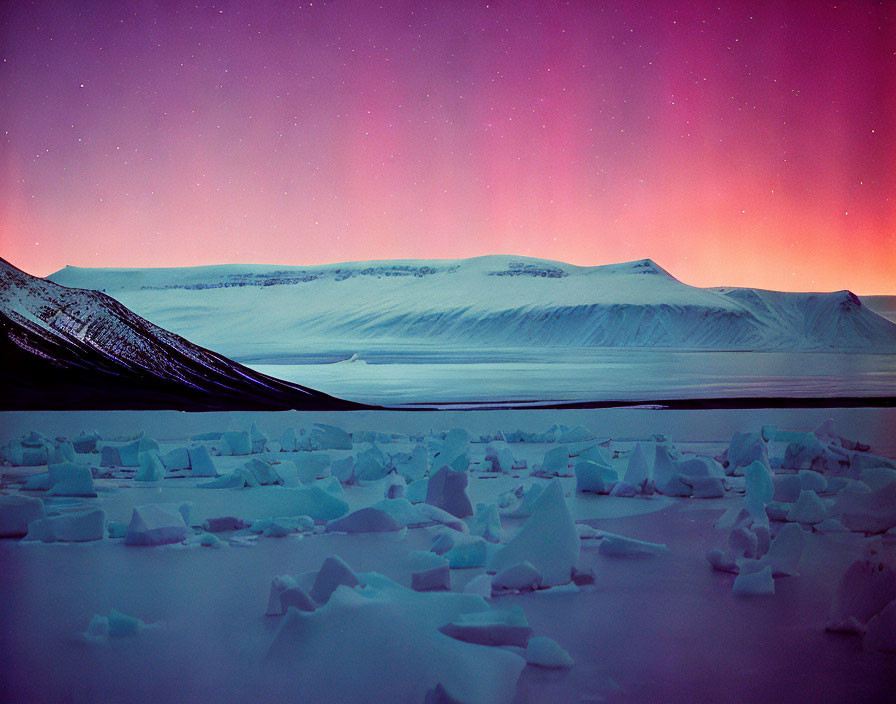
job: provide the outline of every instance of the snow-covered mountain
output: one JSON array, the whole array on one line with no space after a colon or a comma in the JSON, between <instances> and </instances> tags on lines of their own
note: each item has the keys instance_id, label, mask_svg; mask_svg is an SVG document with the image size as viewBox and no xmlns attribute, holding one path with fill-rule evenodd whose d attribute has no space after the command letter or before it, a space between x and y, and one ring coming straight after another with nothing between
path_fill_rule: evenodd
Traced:
<instances>
[{"instance_id":1,"label":"snow-covered mountain","mask_svg":"<svg viewBox=\"0 0 896 704\"><path fill-rule=\"evenodd\" d=\"M159 327L138 316L117 301L100 292L70 288L28 275L0 258L0 409L76 408L87 409L163 408L196 410L353 408L358 407L321 393L262 375Z\"/></svg>"},{"instance_id":2,"label":"snow-covered mountain","mask_svg":"<svg viewBox=\"0 0 896 704\"><path fill-rule=\"evenodd\" d=\"M501 255L458 260L364 262L305 267L230 265L160 269L94 269L67 267L48 277L59 284L103 290L152 321L234 358L253 359L294 353L301 349L361 349L374 344L382 349L443 346L488 347L562 346L650 347L715 350L803 350L896 352L896 325L867 309L855 295L847 291L831 293L790 293L734 288L701 289L683 284L650 260L596 267L580 267L560 262Z\"/></svg>"}]
</instances>

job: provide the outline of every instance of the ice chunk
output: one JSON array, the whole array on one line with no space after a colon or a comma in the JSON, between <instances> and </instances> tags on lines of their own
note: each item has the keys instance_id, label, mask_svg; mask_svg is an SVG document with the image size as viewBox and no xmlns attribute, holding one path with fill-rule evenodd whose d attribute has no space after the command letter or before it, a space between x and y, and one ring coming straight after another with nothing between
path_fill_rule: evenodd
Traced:
<instances>
[{"instance_id":1,"label":"ice chunk","mask_svg":"<svg viewBox=\"0 0 896 704\"><path fill-rule=\"evenodd\" d=\"M263 519L256 521L251 525L250 530L255 533L260 532L264 537L281 538L294 535L303 532L302 517L278 517L269 519ZM313 529L313 520L311 526Z\"/></svg>"},{"instance_id":2,"label":"ice chunk","mask_svg":"<svg viewBox=\"0 0 896 704\"><path fill-rule=\"evenodd\" d=\"M599 550L600 554L615 557L641 557L659 555L669 551L668 547L664 544L653 543L634 539L615 534L605 533L600 543Z\"/></svg>"},{"instance_id":3,"label":"ice chunk","mask_svg":"<svg viewBox=\"0 0 896 704\"><path fill-rule=\"evenodd\" d=\"M799 470L798 475L802 490L811 490L817 493L824 493L827 489L828 483L824 476L817 472L809 470Z\"/></svg>"},{"instance_id":4,"label":"ice chunk","mask_svg":"<svg viewBox=\"0 0 896 704\"><path fill-rule=\"evenodd\" d=\"M760 554L757 534L752 531L748 525L739 525L732 530L729 535L729 546L737 557L744 557L750 559L758 558Z\"/></svg>"},{"instance_id":5,"label":"ice chunk","mask_svg":"<svg viewBox=\"0 0 896 704\"><path fill-rule=\"evenodd\" d=\"M433 519L419 508L403 498L390 499L386 498L371 507L383 511L388 514L402 527L414 527L433 523Z\"/></svg>"},{"instance_id":6,"label":"ice chunk","mask_svg":"<svg viewBox=\"0 0 896 704\"><path fill-rule=\"evenodd\" d=\"M827 518L820 523L812 525L812 529L822 534L844 532L848 532L849 529L839 520L835 518Z\"/></svg>"},{"instance_id":7,"label":"ice chunk","mask_svg":"<svg viewBox=\"0 0 896 704\"><path fill-rule=\"evenodd\" d=\"M516 606L506 611L491 610L459 615L461 616L438 630L442 633L461 641L483 645L526 647L532 632L524 613L520 607Z\"/></svg>"},{"instance_id":8,"label":"ice chunk","mask_svg":"<svg viewBox=\"0 0 896 704\"><path fill-rule=\"evenodd\" d=\"M45 517L45 509L42 499L21 495L0 495L0 538L20 537L28 534L28 524Z\"/></svg>"},{"instance_id":9,"label":"ice chunk","mask_svg":"<svg viewBox=\"0 0 896 704\"><path fill-rule=\"evenodd\" d=\"M297 452L297 439L295 429L291 427L289 427L282 432L279 441L279 446L280 452Z\"/></svg>"},{"instance_id":10,"label":"ice chunk","mask_svg":"<svg viewBox=\"0 0 896 704\"><path fill-rule=\"evenodd\" d=\"M189 514L189 504L180 504L163 503L159 504L146 504L134 507L130 524L124 541L126 545L156 545L180 542L186 538L188 531L186 520Z\"/></svg>"},{"instance_id":11,"label":"ice chunk","mask_svg":"<svg viewBox=\"0 0 896 704\"><path fill-rule=\"evenodd\" d=\"M466 533L469 531L466 523L453 515L444 510L426 503L420 503L414 505L417 510L431 521L441 524L457 532Z\"/></svg>"},{"instance_id":12,"label":"ice chunk","mask_svg":"<svg viewBox=\"0 0 896 704\"><path fill-rule=\"evenodd\" d=\"M676 468L673 460L667 448L661 444L657 444L655 448L655 457L653 469L653 476L655 485L658 492L668 495L679 496L688 494L686 487L681 486Z\"/></svg>"},{"instance_id":13,"label":"ice chunk","mask_svg":"<svg viewBox=\"0 0 896 704\"><path fill-rule=\"evenodd\" d=\"M691 495L695 498L717 498L725 495L725 482L724 478L715 476L691 476L681 475L679 478L682 483L689 487Z\"/></svg>"},{"instance_id":14,"label":"ice chunk","mask_svg":"<svg viewBox=\"0 0 896 704\"><path fill-rule=\"evenodd\" d=\"M745 491L744 508L748 511L755 521L762 522L767 522L766 506L774 497L774 485L768 467L758 460L748 465L744 470L745 484Z\"/></svg>"},{"instance_id":15,"label":"ice chunk","mask_svg":"<svg viewBox=\"0 0 896 704\"><path fill-rule=\"evenodd\" d=\"M118 452L122 466L139 466L140 462L140 454L144 452L152 452L158 455L159 447L156 441L144 436L140 436L137 440L117 446Z\"/></svg>"},{"instance_id":16,"label":"ice chunk","mask_svg":"<svg viewBox=\"0 0 896 704\"><path fill-rule=\"evenodd\" d=\"M429 470L429 454L427 448L421 444L417 444L409 455L400 457L393 455L388 465L393 468L408 482L412 482L424 478Z\"/></svg>"},{"instance_id":17,"label":"ice chunk","mask_svg":"<svg viewBox=\"0 0 896 704\"><path fill-rule=\"evenodd\" d=\"M504 534L497 505L479 503L476 508L476 512L469 522L470 530L471 534L481 536L487 541L493 543L499 543Z\"/></svg>"},{"instance_id":18,"label":"ice chunk","mask_svg":"<svg viewBox=\"0 0 896 704\"><path fill-rule=\"evenodd\" d=\"M87 629L81 636L82 640L89 643L101 643L108 637L119 638L136 636L148 626L139 619L122 613L112 609L107 617L95 613Z\"/></svg>"},{"instance_id":19,"label":"ice chunk","mask_svg":"<svg viewBox=\"0 0 896 704\"><path fill-rule=\"evenodd\" d=\"M756 572L746 573L742 572L736 577L733 587L733 593L738 596L751 596L774 595L774 581L771 567L767 565Z\"/></svg>"},{"instance_id":20,"label":"ice chunk","mask_svg":"<svg viewBox=\"0 0 896 704\"><path fill-rule=\"evenodd\" d=\"M868 650L892 653L896 652L896 599L893 599L881 612L869 619L863 642L864 649Z\"/></svg>"},{"instance_id":21,"label":"ice chunk","mask_svg":"<svg viewBox=\"0 0 896 704\"><path fill-rule=\"evenodd\" d=\"M53 442L48 454L48 463L51 464L75 461L75 454L72 444L66 440L62 439L58 439Z\"/></svg>"},{"instance_id":22,"label":"ice chunk","mask_svg":"<svg viewBox=\"0 0 896 704\"><path fill-rule=\"evenodd\" d=\"M215 533L218 532L224 532L240 530L246 527L245 522L238 518L231 516L222 516L206 519L203 523L204 530Z\"/></svg>"},{"instance_id":23,"label":"ice chunk","mask_svg":"<svg viewBox=\"0 0 896 704\"><path fill-rule=\"evenodd\" d=\"M310 453L302 453L295 458L294 462L297 470L297 474L300 482L304 484L310 483L317 479L330 476L331 468L330 456L328 454Z\"/></svg>"},{"instance_id":24,"label":"ice chunk","mask_svg":"<svg viewBox=\"0 0 896 704\"><path fill-rule=\"evenodd\" d=\"M618 476L610 467L601 465L593 461L587 460L577 462L575 466L576 486L576 492L590 492L608 495L618 480Z\"/></svg>"},{"instance_id":25,"label":"ice chunk","mask_svg":"<svg viewBox=\"0 0 896 704\"><path fill-rule=\"evenodd\" d=\"M798 499L790 510L787 515L786 520L794 522L809 524L815 524L819 523L825 519L827 515L827 510L824 504L814 491L810 490L802 490Z\"/></svg>"},{"instance_id":26,"label":"ice chunk","mask_svg":"<svg viewBox=\"0 0 896 704\"><path fill-rule=\"evenodd\" d=\"M511 510L505 512L509 517L516 518L526 518L531 515L542 491L542 486L536 483L530 486L528 490L522 491L522 487L520 487L521 495L521 499L517 505Z\"/></svg>"},{"instance_id":27,"label":"ice chunk","mask_svg":"<svg viewBox=\"0 0 896 704\"><path fill-rule=\"evenodd\" d=\"M445 553L445 557L449 563L449 567L453 569L460 569L482 567L486 564L488 553L488 545L480 536L469 536L463 540L456 540L452 548Z\"/></svg>"},{"instance_id":28,"label":"ice chunk","mask_svg":"<svg viewBox=\"0 0 896 704\"><path fill-rule=\"evenodd\" d=\"M546 586L566 584L570 581L572 570L578 562L580 546L575 524L569 512L559 479L554 479L546 487L535 502L532 512L520 531L510 542L496 551L489 562L489 570L496 572L524 561L529 561L541 572Z\"/></svg>"},{"instance_id":29,"label":"ice chunk","mask_svg":"<svg viewBox=\"0 0 896 704\"><path fill-rule=\"evenodd\" d=\"M407 486L405 480L401 475L392 473L389 476L388 484L384 493L385 498L390 499L399 498L403 497Z\"/></svg>"},{"instance_id":30,"label":"ice chunk","mask_svg":"<svg viewBox=\"0 0 896 704\"><path fill-rule=\"evenodd\" d=\"M849 530L871 533L882 533L896 527L896 482L891 482L878 489L870 492L860 491L856 488L847 488L840 492L836 499L833 514L839 515L842 522Z\"/></svg>"},{"instance_id":31,"label":"ice chunk","mask_svg":"<svg viewBox=\"0 0 896 704\"><path fill-rule=\"evenodd\" d=\"M109 634L109 627L108 618L98 614L94 614L85 632L81 634L81 640L87 643L100 643L106 640Z\"/></svg>"},{"instance_id":32,"label":"ice chunk","mask_svg":"<svg viewBox=\"0 0 896 704\"><path fill-rule=\"evenodd\" d=\"M576 426L572 428L563 428L559 434L556 441L559 443L575 443L588 441L594 439L594 434L582 426Z\"/></svg>"},{"instance_id":33,"label":"ice chunk","mask_svg":"<svg viewBox=\"0 0 896 704\"><path fill-rule=\"evenodd\" d=\"M266 486L282 484L283 480L272 466L266 462L252 457L239 468L245 476L252 475L249 480L250 486L254 477L254 485Z\"/></svg>"},{"instance_id":34,"label":"ice chunk","mask_svg":"<svg viewBox=\"0 0 896 704\"><path fill-rule=\"evenodd\" d=\"M37 466L49 464L53 445L52 440L36 432L32 431L20 438L12 441L0 451L1 459L5 459L15 466Z\"/></svg>"},{"instance_id":35,"label":"ice chunk","mask_svg":"<svg viewBox=\"0 0 896 704\"><path fill-rule=\"evenodd\" d=\"M280 595L281 604L284 612L290 608L294 608L302 612L310 612L315 610L316 606L306 591L300 587L297 586L286 590Z\"/></svg>"},{"instance_id":36,"label":"ice chunk","mask_svg":"<svg viewBox=\"0 0 896 704\"><path fill-rule=\"evenodd\" d=\"M90 467L69 462L59 464L53 464L48 467L49 480L51 485L49 491L50 495L84 497L97 497Z\"/></svg>"},{"instance_id":37,"label":"ice chunk","mask_svg":"<svg viewBox=\"0 0 896 704\"><path fill-rule=\"evenodd\" d=\"M121 456L118 447L107 445L101 448L101 460L100 465L103 467L111 467L122 466Z\"/></svg>"},{"instance_id":38,"label":"ice chunk","mask_svg":"<svg viewBox=\"0 0 896 704\"><path fill-rule=\"evenodd\" d=\"M574 659L555 641L546 637L531 637L525 651L526 662L532 665L549 668L568 668L574 666Z\"/></svg>"},{"instance_id":39,"label":"ice chunk","mask_svg":"<svg viewBox=\"0 0 896 704\"><path fill-rule=\"evenodd\" d=\"M314 448L324 450L352 450L352 436L338 427L320 423L316 423L311 435L311 443Z\"/></svg>"},{"instance_id":40,"label":"ice chunk","mask_svg":"<svg viewBox=\"0 0 896 704\"><path fill-rule=\"evenodd\" d=\"M736 573L739 571L737 564L732 558L721 550L717 549L711 549L707 552L706 557L714 570L725 572Z\"/></svg>"},{"instance_id":41,"label":"ice chunk","mask_svg":"<svg viewBox=\"0 0 896 704\"><path fill-rule=\"evenodd\" d=\"M325 560L315 579L310 595L313 600L319 604L326 604L335 589L342 585L353 588L361 584L356 575L351 569L340 557L333 555Z\"/></svg>"},{"instance_id":42,"label":"ice chunk","mask_svg":"<svg viewBox=\"0 0 896 704\"><path fill-rule=\"evenodd\" d=\"M197 488L214 489L238 489L257 486L259 485L251 471L245 471L239 468L230 474L223 475L210 482L199 484Z\"/></svg>"},{"instance_id":43,"label":"ice chunk","mask_svg":"<svg viewBox=\"0 0 896 704\"><path fill-rule=\"evenodd\" d=\"M489 599L492 595L492 577L487 574L481 574L469 581L464 588L464 594L476 595Z\"/></svg>"},{"instance_id":44,"label":"ice chunk","mask_svg":"<svg viewBox=\"0 0 896 704\"><path fill-rule=\"evenodd\" d=\"M100 439L99 434L95 431L84 431L82 430L76 438L72 441L72 445L75 452L81 454L85 454L95 452L97 447L97 443Z\"/></svg>"},{"instance_id":45,"label":"ice chunk","mask_svg":"<svg viewBox=\"0 0 896 704\"><path fill-rule=\"evenodd\" d=\"M128 524L114 521L109 521L107 524L107 529L108 537L114 539L122 539L126 536Z\"/></svg>"},{"instance_id":46,"label":"ice chunk","mask_svg":"<svg viewBox=\"0 0 896 704\"><path fill-rule=\"evenodd\" d=\"M849 455L849 465L855 476L859 476L864 470L881 467L896 470L896 460L864 452L855 452Z\"/></svg>"},{"instance_id":47,"label":"ice chunk","mask_svg":"<svg viewBox=\"0 0 896 704\"><path fill-rule=\"evenodd\" d=\"M390 532L397 531L402 528L393 517L384 511L370 507L365 507L327 524L326 532L364 533L379 532Z\"/></svg>"},{"instance_id":48,"label":"ice chunk","mask_svg":"<svg viewBox=\"0 0 896 704\"><path fill-rule=\"evenodd\" d=\"M848 471L850 464L850 458L848 452L843 449L823 442L813 433L804 433L787 445L782 463L782 468L795 469L810 469L815 471L836 474L844 474Z\"/></svg>"},{"instance_id":49,"label":"ice chunk","mask_svg":"<svg viewBox=\"0 0 896 704\"><path fill-rule=\"evenodd\" d=\"M550 476L569 476L569 459L568 448L564 445L560 445L549 450L546 454L544 458L541 471L543 475Z\"/></svg>"},{"instance_id":50,"label":"ice chunk","mask_svg":"<svg viewBox=\"0 0 896 704\"><path fill-rule=\"evenodd\" d=\"M870 619L879 613L896 598L896 572L888 563L876 558L855 561L846 571L841 579L832 602L829 618L826 628L833 631L863 632Z\"/></svg>"},{"instance_id":51,"label":"ice chunk","mask_svg":"<svg viewBox=\"0 0 896 704\"><path fill-rule=\"evenodd\" d=\"M332 462L330 473L337 478L341 484L345 485L352 484L357 482L354 472L354 459L351 455L346 457Z\"/></svg>"},{"instance_id":52,"label":"ice chunk","mask_svg":"<svg viewBox=\"0 0 896 704\"><path fill-rule=\"evenodd\" d=\"M874 491L882 488L895 481L896 481L896 470L885 467L875 467L862 470L860 479Z\"/></svg>"},{"instance_id":53,"label":"ice chunk","mask_svg":"<svg viewBox=\"0 0 896 704\"><path fill-rule=\"evenodd\" d=\"M485 459L487 464L486 469L489 471L501 473L510 473L513 469L515 460L510 449L506 447L498 448L489 445L486 449Z\"/></svg>"},{"instance_id":54,"label":"ice chunk","mask_svg":"<svg viewBox=\"0 0 896 704\"><path fill-rule=\"evenodd\" d=\"M165 469L157 453L148 451L146 452L140 452L138 461L139 467L135 476L136 481L154 482L162 480L165 474Z\"/></svg>"},{"instance_id":55,"label":"ice chunk","mask_svg":"<svg viewBox=\"0 0 896 704\"><path fill-rule=\"evenodd\" d=\"M777 502L792 503L797 500L802 489L802 483L799 475L778 475L774 476L773 481L775 488L773 499Z\"/></svg>"},{"instance_id":56,"label":"ice chunk","mask_svg":"<svg viewBox=\"0 0 896 704\"><path fill-rule=\"evenodd\" d=\"M492 586L494 590L532 591L538 589L542 583L542 577L537 568L528 561L524 561L503 570L497 573L492 580Z\"/></svg>"},{"instance_id":57,"label":"ice chunk","mask_svg":"<svg viewBox=\"0 0 896 704\"><path fill-rule=\"evenodd\" d=\"M723 478L725 475L722 465L713 458L700 456L690 457L691 458L676 461L675 466L678 473L682 476L700 478Z\"/></svg>"},{"instance_id":58,"label":"ice chunk","mask_svg":"<svg viewBox=\"0 0 896 704\"><path fill-rule=\"evenodd\" d=\"M144 625L139 619L110 609L108 620L109 624L109 635L113 637L127 637L137 635Z\"/></svg>"},{"instance_id":59,"label":"ice chunk","mask_svg":"<svg viewBox=\"0 0 896 704\"><path fill-rule=\"evenodd\" d=\"M801 558L805 542L805 535L801 527L795 523L790 523L783 526L771 543L765 559L771 567L773 576L793 576L798 574L797 568Z\"/></svg>"},{"instance_id":60,"label":"ice chunk","mask_svg":"<svg viewBox=\"0 0 896 704\"><path fill-rule=\"evenodd\" d=\"M428 695L440 704L456 701L468 704L509 704L514 695L516 682L526 662L519 655L499 648L484 648L446 637L437 631L439 626L459 619L462 613L486 609L486 603L479 597L448 592L414 592L380 576L371 574L362 593L343 587L338 588L325 606L309 613L290 610L282 620L268 655L289 678L290 695L298 701L317 701L323 696L329 701L345 704L362 704L373 700L387 702L423 702ZM302 670L302 678L290 674L297 668ZM346 657L353 653L362 653L364 657ZM320 684L325 682L326 690L322 696Z\"/></svg>"},{"instance_id":61,"label":"ice chunk","mask_svg":"<svg viewBox=\"0 0 896 704\"><path fill-rule=\"evenodd\" d=\"M200 444L192 444L188 450L189 460L191 475L195 477L217 477L218 473L212 460L205 446Z\"/></svg>"},{"instance_id":62,"label":"ice chunk","mask_svg":"<svg viewBox=\"0 0 896 704\"><path fill-rule=\"evenodd\" d=\"M251 454L252 449L252 445L249 434L244 431L228 431L223 434L221 441L220 454L227 456L242 456Z\"/></svg>"},{"instance_id":63,"label":"ice chunk","mask_svg":"<svg viewBox=\"0 0 896 704\"><path fill-rule=\"evenodd\" d=\"M28 525L28 531L24 541L37 540L47 543L52 542L83 542L104 539L106 513L101 509L95 508L83 511L39 518Z\"/></svg>"},{"instance_id":64,"label":"ice chunk","mask_svg":"<svg viewBox=\"0 0 896 704\"><path fill-rule=\"evenodd\" d=\"M423 503L426 499L426 492L429 487L429 478L427 477L410 483L404 491L404 498L414 504Z\"/></svg>"},{"instance_id":65,"label":"ice chunk","mask_svg":"<svg viewBox=\"0 0 896 704\"><path fill-rule=\"evenodd\" d=\"M291 575L281 575L273 577L270 588L268 605L266 615L271 616L277 616L282 615L285 611L281 599L281 595L289 589L298 588L296 581Z\"/></svg>"},{"instance_id":66,"label":"ice chunk","mask_svg":"<svg viewBox=\"0 0 896 704\"><path fill-rule=\"evenodd\" d=\"M254 422L250 427L249 436L252 453L262 453L266 451L267 439L260 431Z\"/></svg>"},{"instance_id":67,"label":"ice chunk","mask_svg":"<svg viewBox=\"0 0 896 704\"><path fill-rule=\"evenodd\" d=\"M618 497L633 497L638 495L639 491L634 485L630 484L626 481L619 481L613 488L610 493L611 496Z\"/></svg>"},{"instance_id":68,"label":"ice chunk","mask_svg":"<svg viewBox=\"0 0 896 704\"><path fill-rule=\"evenodd\" d=\"M421 572L416 572L412 574L412 589L416 591L450 591L451 586L449 565L447 563Z\"/></svg>"},{"instance_id":69,"label":"ice chunk","mask_svg":"<svg viewBox=\"0 0 896 704\"><path fill-rule=\"evenodd\" d=\"M735 432L727 451L727 474L732 475L739 475L743 473L743 469L757 461L767 469L770 467L768 453L768 447L761 433L747 433Z\"/></svg>"},{"instance_id":70,"label":"ice chunk","mask_svg":"<svg viewBox=\"0 0 896 704\"><path fill-rule=\"evenodd\" d=\"M468 480L466 472L457 472L447 467L443 467L428 479L426 503L438 507L459 518L464 518L473 515L472 505L466 491Z\"/></svg>"},{"instance_id":71,"label":"ice chunk","mask_svg":"<svg viewBox=\"0 0 896 704\"><path fill-rule=\"evenodd\" d=\"M595 540L603 536L603 532L596 529L589 525L581 523L576 523L576 530L580 539L589 540Z\"/></svg>"},{"instance_id":72,"label":"ice chunk","mask_svg":"<svg viewBox=\"0 0 896 704\"><path fill-rule=\"evenodd\" d=\"M385 456L373 443L369 448L357 454L354 459L354 474L357 479L361 481L375 481L385 477L389 470L386 466Z\"/></svg>"},{"instance_id":73,"label":"ice chunk","mask_svg":"<svg viewBox=\"0 0 896 704\"><path fill-rule=\"evenodd\" d=\"M184 471L190 469L190 459L188 450L185 448L176 448L161 456L160 459L165 469L169 471Z\"/></svg>"},{"instance_id":74,"label":"ice chunk","mask_svg":"<svg viewBox=\"0 0 896 704\"><path fill-rule=\"evenodd\" d=\"M469 434L466 430L454 428L446 433L445 439L435 451L432 462L432 466L452 466L457 471L464 471L468 468L469 460L469 451L468 446L470 439Z\"/></svg>"}]
</instances>

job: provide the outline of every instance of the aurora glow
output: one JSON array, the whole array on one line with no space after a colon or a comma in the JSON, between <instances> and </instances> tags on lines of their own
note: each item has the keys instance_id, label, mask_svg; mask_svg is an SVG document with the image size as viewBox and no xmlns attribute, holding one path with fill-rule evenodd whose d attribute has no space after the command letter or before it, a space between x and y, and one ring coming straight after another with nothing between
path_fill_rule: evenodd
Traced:
<instances>
[{"instance_id":1,"label":"aurora glow","mask_svg":"<svg viewBox=\"0 0 896 704\"><path fill-rule=\"evenodd\" d=\"M232 262L303 264L386 258L454 258L496 253L531 255L587 265L651 257L688 284L893 293L896 280L896 14L891 3L761 2L348 2L180 3L93 1L4 3L0 16L0 244L3 257L34 274L45 275L63 266L161 266Z\"/></svg>"}]
</instances>

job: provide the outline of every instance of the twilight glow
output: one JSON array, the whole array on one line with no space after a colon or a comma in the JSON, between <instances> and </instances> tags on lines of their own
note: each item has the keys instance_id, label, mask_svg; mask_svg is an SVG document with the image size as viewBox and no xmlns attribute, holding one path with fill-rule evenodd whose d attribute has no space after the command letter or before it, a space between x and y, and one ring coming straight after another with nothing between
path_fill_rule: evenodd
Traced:
<instances>
[{"instance_id":1,"label":"twilight glow","mask_svg":"<svg viewBox=\"0 0 896 704\"><path fill-rule=\"evenodd\" d=\"M509 252L588 265L651 257L687 283L806 290L850 289L863 294L896 292L896 136L896 13L890 3L755 2L467 2L262 2L172 3L103 1L68 3L4 3L0 52L0 254L38 276L65 266L164 266L240 262L303 264L385 258L450 258Z\"/></svg>"}]
</instances>

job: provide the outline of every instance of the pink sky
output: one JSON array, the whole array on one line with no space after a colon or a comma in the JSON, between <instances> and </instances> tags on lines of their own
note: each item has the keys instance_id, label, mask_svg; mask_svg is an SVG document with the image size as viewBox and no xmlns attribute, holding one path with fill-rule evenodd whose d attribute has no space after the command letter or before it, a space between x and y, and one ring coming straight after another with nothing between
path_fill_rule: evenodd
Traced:
<instances>
[{"instance_id":1,"label":"pink sky","mask_svg":"<svg viewBox=\"0 0 896 704\"><path fill-rule=\"evenodd\" d=\"M8 7L0 57L0 243L3 257L40 276L65 266L167 266L238 262L300 264L387 258L458 258L501 252L593 265L649 257L689 284L750 286L788 290L852 290L861 294L896 293L896 184L894 12L886 3L571 3L561 6L544 2L360 3L215 3L176 11L151 2L123 3L110 0L82 8L46 3Z\"/></svg>"}]
</instances>

